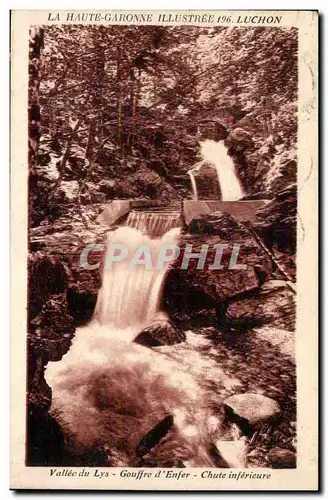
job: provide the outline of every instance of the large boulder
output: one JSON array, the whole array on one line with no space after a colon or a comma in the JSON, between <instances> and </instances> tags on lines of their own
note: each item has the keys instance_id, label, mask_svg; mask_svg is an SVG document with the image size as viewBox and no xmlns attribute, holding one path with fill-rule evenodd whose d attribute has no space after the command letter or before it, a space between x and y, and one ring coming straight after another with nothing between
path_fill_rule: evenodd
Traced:
<instances>
[{"instance_id":1,"label":"large boulder","mask_svg":"<svg viewBox=\"0 0 328 500\"><path fill-rule=\"evenodd\" d=\"M163 183L162 178L156 173L148 169L141 169L135 173L117 182L116 189L116 196L124 198L132 198L146 196L152 198L156 198L160 191Z\"/></svg>"},{"instance_id":2,"label":"large boulder","mask_svg":"<svg viewBox=\"0 0 328 500\"><path fill-rule=\"evenodd\" d=\"M245 393L241 394L236 394L226 398L223 402L228 420L235 422L240 426L245 434L249 435L253 429L261 426L265 423L272 422L278 418L281 414L281 409L279 405L276 401L261 394L253 393Z\"/></svg>"},{"instance_id":3,"label":"large boulder","mask_svg":"<svg viewBox=\"0 0 328 500\"><path fill-rule=\"evenodd\" d=\"M189 175L191 175L194 177L197 189L197 195L198 199L211 200L209 199L220 200L221 198L221 191L218 179L217 169L214 163L206 160L203 160L200 164L193 168L189 171Z\"/></svg>"},{"instance_id":4,"label":"large boulder","mask_svg":"<svg viewBox=\"0 0 328 500\"><path fill-rule=\"evenodd\" d=\"M133 341L137 343L149 347L161 346L166 345L173 345L185 341L186 337L185 333L181 330L169 320L165 319L159 319L154 321L151 325L142 330Z\"/></svg>"},{"instance_id":5,"label":"large boulder","mask_svg":"<svg viewBox=\"0 0 328 500\"><path fill-rule=\"evenodd\" d=\"M148 453L152 448L156 446L163 437L165 437L172 427L174 423L174 419L172 415L169 415L164 418L157 424L143 437L139 443L136 448L136 453L137 457L142 457Z\"/></svg>"},{"instance_id":6,"label":"large boulder","mask_svg":"<svg viewBox=\"0 0 328 500\"><path fill-rule=\"evenodd\" d=\"M105 194L107 196L105 197L112 198L115 194L115 190L116 180L112 179L113 180L104 179L100 181L99 186L99 191Z\"/></svg>"},{"instance_id":7,"label":"large boulder","mask_svg":"<svg viewBox=\"0 0 328 500\"><path fill-rule=\"evenodd\" d=\"M186 232L182 236L179 244L181 249L180 254L170 267L167 278L164 291L164 301L166 309L171 314L178 314L180 310L190 312L203 309L216 308L219 303L235 300L244 294L258 289L271 273L271 262L268 256L258 245L252 236L243 225L235 220L231 215L221 212L210 214L204 214L191 221ZM185 253L186 245L192 245L192 253L199 253L204 245L208 245L206 260L202 269L197 268L198 260L190 259L187 269L180 269ZM225 244L221 261L222 269L211 269L216 253L216 245ZM239 245L237 263L245 268L232 268L230 264L235 245Z\"/></svg>"},{"instance_id":8,"label":"large boulder","mask_svg":"<svg viewBox=\"0 0 328 500\"><path fill-rule=\"evenodd\" d=\"M246 468L246 451L247 441L244 437L240 439L230 440L218 440L211 446L210 451L211 455L215 462L216 467L223 468Z\"/></svg>"}]
</instances>

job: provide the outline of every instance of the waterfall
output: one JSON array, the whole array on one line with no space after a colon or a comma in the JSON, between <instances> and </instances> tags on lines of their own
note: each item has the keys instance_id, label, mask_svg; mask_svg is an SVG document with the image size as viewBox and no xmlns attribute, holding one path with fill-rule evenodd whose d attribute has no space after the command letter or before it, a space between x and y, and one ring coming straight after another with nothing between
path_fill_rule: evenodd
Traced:
<instances>
[{"instance_id":1,"label":"waterfall","mask_svg":"<svg viewBox=\"0 0 328 500\"><path fill-rule=\"evenodd\" d=\"M235 170L234 162L227 152L227 149L223 141L216 142L212 140L206 140L201 143L201 152L204 159L213 162L216 166L219 184L220 184L222 196L222 201L234 201L239 200L244 197L245 194Z\"/></svg>"},{"instance_id":2,"label":"waterfall","mask_svg":"<svg viewBox=\"0 0 328 500\"><path fill-rule=\"evenodd\" d=\"M163 236L168 231L173 228L180 227L181 225L181 216L180 212L174 211L148 211L144 210L142 211L132 210L129 214L126 225L147 234L152 238L157 238Z\"/></svg>"},{"instance_id":3,"label":"waterfall","mask_svg":"<svg viewBox=\"0 0 328 500\"><path fill-rule=\"evenodd\" d=\"M105 262L103 273L102 287L99 293L94 315L95 319L102 325L108 325L122 329L130 327L140 328L151 322L160 306L161 292L168 264L163 265L161 269L156 269L156 265L158 254L163 244L176 244L180 233L178 228L170 230L160 238L152 238L146 234L141 232L140 227L144 228L148 227L151 232L155 234L174 224L176 220L175 216L166 217L158 216L152 217L151 214L136 213L131 216L130 222L133 227L122 227L108 234L107 249L113 244L124 245L129 249L127 258L119 262L113 262L109 269ZM145 264L136 265L131 268L131 258L141 246L148 250L151 260L151 266L149 270Z\"/></svg>"},{"instance_id":4,"label":"waterfall","mask_svg":"<svg viewBox=\"0 0 328 500\"><path fill-rule=\"evenodd\" d=\"M191 182L193 193L193 198L194 200L198 200L197 186L196 181L194 174L194 173L191 169L190 171L189 169L188 174L191 180Z\"/></svg>"},{"instance_id":5,"label":"waterfall","mask_svg":"<svg viewBox=\"0 0 328 500\"><path fill-rule=\"evenodd\" d=\"M180 214L169 212L131 212L126 225L109 232L103 268L102 286L99 292L93 320L86 327L77 328L71 348L60 361L47 363L45 378L52 391L52 401L51 412L58 417L64 428L67 449L73 451L73 464L76 457L107 456L105 464L118 467L136 466L136 451L140 442L148 432L168 415L174 422L168 441L164 443L159 454L159 460L164 460L164 466L174 460L180 464L183 459L189 467L215 467L215 462L210 452L211 443L216 443L219 438L229 439L219 413L213 410L226 393L224 387L238 384L235 378L229 378L212 355L212 341L188 331L186 342L173 346L150 348L132 342L136 335L156 317L166 316L160 309L162 288L168 263L157 270L155 264L161 245L175 244L179 237ZM129 269L130 258L141 245L150 250L151 266L136 265ZM107 259L110 254L110 249L113 244L124 246L128 249L127 259L111 262L111 268L107 268ZM205 347L207 355L202 354Z\"/></svg>"}]
</instances>

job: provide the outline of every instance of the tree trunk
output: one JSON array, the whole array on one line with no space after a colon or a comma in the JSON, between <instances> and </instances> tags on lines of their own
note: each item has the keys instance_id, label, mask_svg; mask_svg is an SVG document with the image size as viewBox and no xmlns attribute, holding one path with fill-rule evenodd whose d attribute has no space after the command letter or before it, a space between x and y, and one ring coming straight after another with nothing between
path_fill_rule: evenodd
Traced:
<instances>
[{"instance_id":1,"label":"tree trunk","mask_svg":"<svg viewBox=\"0 0 328 500\"><path fill-rule=\"evenodd\" d=\"M95 127L95 118L91 118L90 121L89 126L89 130L87 146L86 151L86 158L90 161L92 160L93 154L94 145Z\"/></svg>"},{"instance_id":2,"label":"tree trunk","mask_svg":"<svg viewBox=\"0 0 328 500\"><path fill-rule=\"evenodd\" d=\"M41 58L44 41L44 29L39 27L34 27L30 30L29 63L29 80L28 103L28 173L29 195L29 215L28 220L29 226L33 225L33 209L37 194L37 180L36 171L39 143L41 132L40 121L41 123L41 117L39 99L39 93L41 74Z\"/></svg>"},{"instance_id":3,"label":"tree trunk","mask_svg":"<svg viewBox=\"0 0 328 500\"><path fill-rule=\"evenodd\" d=\"M117 86L117 137L117 143L120 148L122 148L123 142L122 118L122 92L121 69L121 53L120 48L117 48L117 68L116 72Z\"/></svg>"}]
</instances>

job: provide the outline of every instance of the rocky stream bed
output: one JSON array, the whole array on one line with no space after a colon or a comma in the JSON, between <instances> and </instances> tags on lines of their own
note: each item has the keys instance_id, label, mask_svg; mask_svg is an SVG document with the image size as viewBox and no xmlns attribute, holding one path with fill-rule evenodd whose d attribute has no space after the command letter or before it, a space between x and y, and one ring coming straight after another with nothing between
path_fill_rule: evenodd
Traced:
<instances>
[{"instance_id":1,"label":"rocky stream bed","mask_svg":"<svg viewBox=\"0 0 328 500\"><path fill-rule=\"evenodd\" d=\"M243 453L248 467L294 467L296 463L296 420L294 338L295 308L293 291L268 256L252 237L247 228L228 215L220 212L200 217L184 227L180 241L181 249L187 241L196 247L203 243L241 243L240 261L246 264L246 270L215 272L206 267L200 271L191 266L185 271L180 270L178 258L169 268L164 290L162 308L166 315L136 336L135 342L151 352L163 352L187 370L193 370L193 351L203 365L199 368L206 374L199 384L211 394L211 404L218 417L222 431L221 445L208 443L209 466L228 467L217 447L233 441L237 446L244 442ZM58 220L49 227L46 223L31 230L31 251L29 259L29 278L30 294L28 348L29 358L28 409L29 413L28 454L27 460L30 465L126 465L178 467L197 465L197 459L186 452L178 439L173 416L162 414L162 420L144 418L143 437L139 436L134 458L109 447L102 442L96 443L77 454L70 443L72 438L59 409L57 413L51 405L52 392L43 375L48 362L57 362L68 352L76 334L76 328L87 324L91 320L101 282L101 270L91 271L80 267L80 253L88 243L104 242L108 229L95 221L104 207L98 204L85 212L86 225L78 214ZM231 436L233 426L238 429L237 436ZM95 252L93 256L94 262L102 258Z\"/></svg>"}]
</instances>

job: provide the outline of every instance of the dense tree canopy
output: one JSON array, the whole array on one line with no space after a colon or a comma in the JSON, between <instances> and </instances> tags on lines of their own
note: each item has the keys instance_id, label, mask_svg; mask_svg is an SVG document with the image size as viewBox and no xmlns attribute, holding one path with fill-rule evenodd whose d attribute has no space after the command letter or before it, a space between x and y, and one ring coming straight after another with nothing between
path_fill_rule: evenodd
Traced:
<instances>
[{"instance_id":1,"label":"dense tree canopy","mask_svg":"<svg viewBox=\"0 0 328 500\"><path fill-rule=\"evenodd\" d=\"M111 198L140 196L140 189L146 196L164 199L190 197L190 187L184 179L186 172L197 159L200 138L218 138L218 122L231 131L240 129L251 137L251 142L236 149L232 133L229 144L249 194L257 192L272 193L296 178L295 162L297 94L297 30L290 28L234 28L230 27L206 28L192 27L61 25L47 26L42 31L42 49L33 56L33 32L31 38L31 68L38 60L38 71L30 72L30 105L33 98L40 106L41 126L37 173L43 183L45 169L47 181L41 188L51 190L51 199L63 202L62 182L75 179L80 203L100 200L101 196L91 196L100 180L111 181L105 194Z\"/></svg>"}]
</instances>

